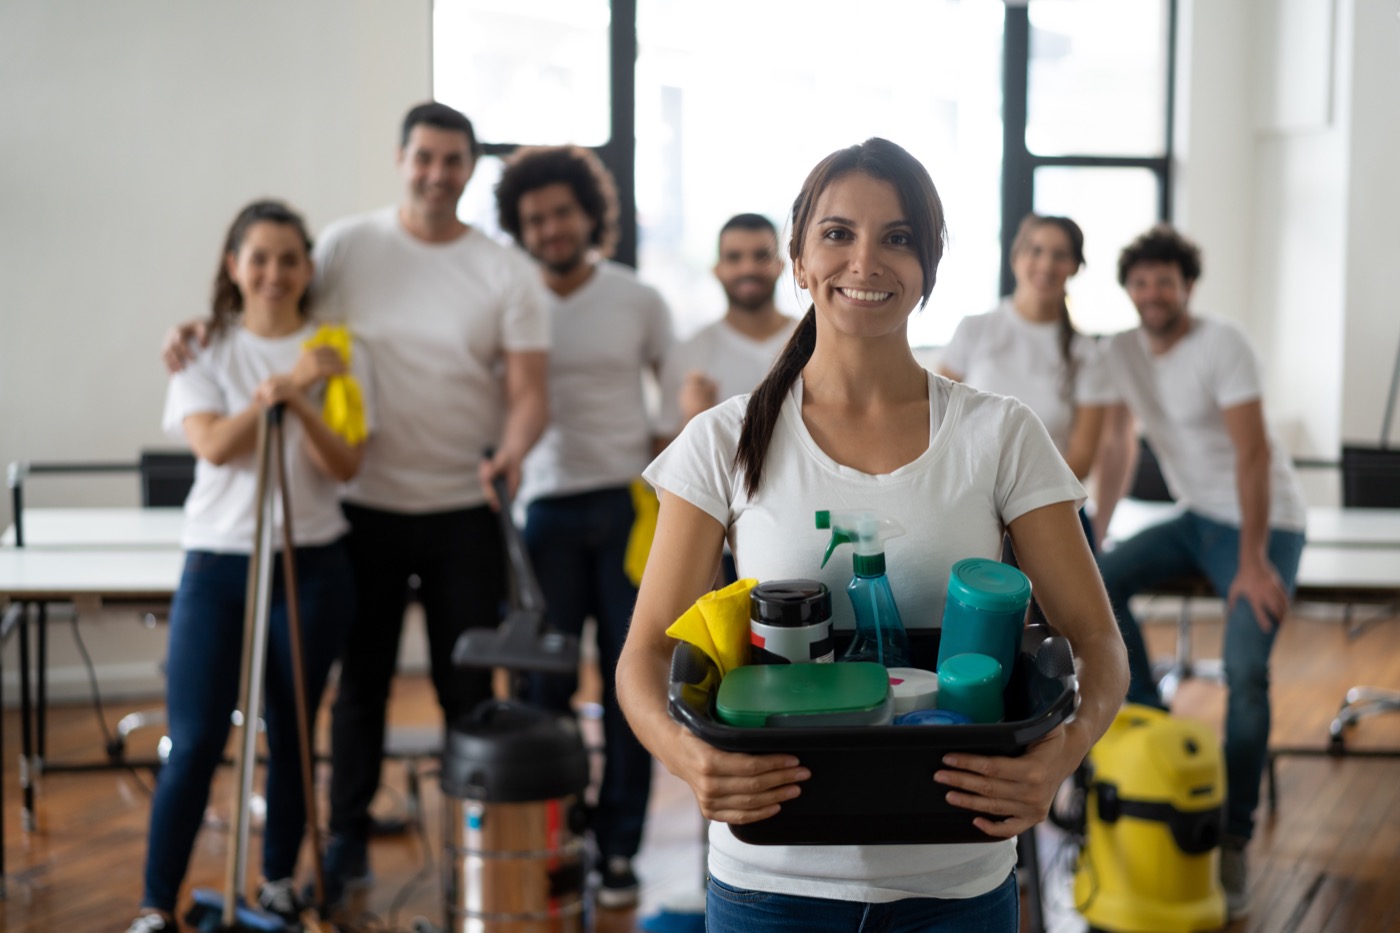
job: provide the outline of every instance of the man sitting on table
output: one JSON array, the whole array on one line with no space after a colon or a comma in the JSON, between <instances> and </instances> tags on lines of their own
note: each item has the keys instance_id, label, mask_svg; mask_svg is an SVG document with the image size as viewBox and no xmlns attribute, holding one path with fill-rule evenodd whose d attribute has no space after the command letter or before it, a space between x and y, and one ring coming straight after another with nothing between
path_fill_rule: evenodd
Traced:
<instances>
[{"instance_id":1,"label":"man sitting on table","mask_svg":"<svg viewBox=\"0 0 1400 933\"><path fill-rule=\"evenodd\" d=\"M1129 607L1130 597L1172 578L1201 573L1227 601L1223 656L1228 695L1224 747L1227 773L1226 825L1220 870L1232 919L1245 915L1248 899L1244 849L1251 835L1270 729L1268 659L1277 631L1287 610L1304 542L1305 506L1293 467L1265 426L1258 360L1246 337L1234 325L1193 315L1187 305L1201 270L1200 249L1169 226L1159 225L1136 239L1119 256L1118 276L1139 314L1141 326L1107 339L1104 362L1122 402L1109 410L1100 457L1096 529L1100 540L1133 471L1136 449L1132 418L1136 416L1161 465L1169 490L1184 510L1170 520L1144 530L1105 552L1100 561L1106 587L1128 650L1131 678L1128 701L1162 707L1142 635Z\"/></svg>"}]
</instances>

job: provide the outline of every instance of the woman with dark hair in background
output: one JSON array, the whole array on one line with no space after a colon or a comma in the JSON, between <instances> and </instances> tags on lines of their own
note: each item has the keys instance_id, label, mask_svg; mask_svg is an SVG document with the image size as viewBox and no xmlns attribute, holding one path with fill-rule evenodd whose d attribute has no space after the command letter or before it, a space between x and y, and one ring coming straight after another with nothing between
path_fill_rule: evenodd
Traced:
<instances>
[{"instance_id":1,"label":"woman with dark hair in background","mask_svg":"<svg viewBox=\"0 0 1400 933\"><path fill-rule=\"evenodd\" d=\"M325 423L319 399L327 378L353 372L360 386L369 431L368 358L356 344L349 367L337 349L304 346L316 328L308 319L312 244L302 217L278 201L259 201L244 207L228 231L216 276L208 346L190 348L193 359L169 383L163 425L169 435L188 441L197 458L195 481L185 505L184 570L170 609L166 696L171 753L158 778L152 805L141 912L127 933L150 933L179 929L173 914L208 799L214 771L222 758L239 692L249 558L255 536L257 472L255 453L259 423L268 407L285 405L284 433L289 505L294 536L308 722L314 722L325 682L353 613L353 581L343 539L348 526L339 508L337 486L357 473L364 441L348 442ZM274 573L267 662L265 720L268 757L260 907L294 922L300 913L292 878L306 823L284 586L280 560Z\"/></svg>"},{"instance_id":2,"label":"woman with dark hair in background","mask_svg":"<svg viewBox=\"0 0 1400 933\"><path fill-rule=\"evenodd\" d=\"M1016 400L985 394L924 371L915 360L907 336L907 317L930 296L945 238L942 205L924 166L895 144L875 138L826 157L809 175L792 208L790 254L798 284L813 302L769 376L751 396L732 399L698 416L644 474L660 491L660 519L618 674L619 695L637 736L669 769L690 784L711 824L707 924L714 930L855 930L871 922L886 930L1015 930L1018 910L1012 838L1044 818L1057 789L1111 722L1127 684L1123 646L1075 511L1084 494L1036 416ZM849 572L834 562L818 571L825 534L812 530L814 511L835 506L917 517L887 548L890 581L906 622L927 627L940 617L951 564L967 556L995 557L1008 530L1049 617L1070 640L1081 665L1079 712L1019 758L955 754L929 777L928 791L976 813L975 826L1004 842L961 845L755 846L738 841L727 826L767 819L798 794L810 773L796 756L733 754L710 746L668 717L666 691L673 642L664 630L710 587L727 536L742 578L818 578L834 591L844 586ZM837 628L852 628L851 608L834 599Z\"/></svg>"},{"instance_id":3,"label":"woman with dark hair in background","mask_svg":"<svg viewBox=\"0 0 1400 933\"><path fill-rule=\"evenodd\" d=\"M1084 236L1079 226L1067 217L1030 214L1022 219L1011 249L1011 263L1016 282L1015 291L990 312L963 318L939 360L939 374L982 390L1020 399L1039 417L1077 478L1082 480L1090 473L1107 406L1117 400L1100 365L1093 340L1076 331L1069 316L1066 284L1084 265Z\"/></svg>"}]
</instances>

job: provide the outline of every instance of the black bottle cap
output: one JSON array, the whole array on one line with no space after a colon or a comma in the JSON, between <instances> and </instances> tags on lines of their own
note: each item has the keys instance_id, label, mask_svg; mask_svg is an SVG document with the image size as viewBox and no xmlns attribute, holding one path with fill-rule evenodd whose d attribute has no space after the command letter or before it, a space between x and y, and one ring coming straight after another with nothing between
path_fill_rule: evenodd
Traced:
<instances>
[{"instance_id":1,"label":"black bottle cap","mask_svg":"<svg viewBox=\"0 0 1400 933\"><path fill-rule=\"evenodd\" d=\"M830 619L832 610L830 592L824 584L818 581L803 579L792 579L766 582L758 585L750 593L750 619L765 624L784 627L797 627L819 623Z\"/></svg>"}]
</instances>

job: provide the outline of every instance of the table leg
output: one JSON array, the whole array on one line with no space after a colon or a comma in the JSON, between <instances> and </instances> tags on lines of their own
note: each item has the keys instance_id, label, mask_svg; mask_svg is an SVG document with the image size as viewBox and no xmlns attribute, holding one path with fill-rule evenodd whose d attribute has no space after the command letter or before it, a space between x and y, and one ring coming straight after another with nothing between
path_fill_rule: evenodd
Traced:
<instances>
[{"instance_id":1,"label":"table leg","mask_svg":"<svg viewBox=\"0 0 1400 933\"><path fill-rule=\"evenodd\" d=\"M24 832L34 831L34 791L31 772L33 748L33 721L29 643L28 604L19 622L19 654L21 706L21 739L22 743L19 775L22 794L21 827Z\"/></svg>"},{"instance_id":2,"label":"table leg","mask_svg":"<svg viewBox=\"0 0 1400 933\"><path fill-rule=\"evenodd\" d=\"M3 683L3 649L13 628L22 621L22 604L15 603L8 608L0 625L0 683ZM4 901L7 897L4 854L5 834L4 829L4 785L3 766L0 766L0 901ZM0 750L4 749L4 720L3 711L0 711ZM3 752L0 752L0 761L3 761Z\"/></svg>"},{"instance_id":3,"label":"table leg","mask_svg":"<svg viewBox=\"0 0 1400 933\"><path fill-rule=\"evenodd\" d=\"M37 703L35 712L36 734L35 778L42 774L46 753L47 649L48 636L47 603L42 601L37 604L38 624L37 664L36 668L37 682Z\"/></svg>"}]
</instances>

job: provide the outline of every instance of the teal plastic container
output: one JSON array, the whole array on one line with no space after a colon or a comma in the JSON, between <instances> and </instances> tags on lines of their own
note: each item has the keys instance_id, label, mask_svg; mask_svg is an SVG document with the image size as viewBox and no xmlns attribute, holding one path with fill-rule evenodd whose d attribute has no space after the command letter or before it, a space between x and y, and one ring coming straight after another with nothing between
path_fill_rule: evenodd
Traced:
<instances>
[{"instance_id":1,"label":"teal plastic container","mask_svg":"<svg viewBox=\"0 0 1400 933\"><path fill-rule=\"evenodd\" d=\"M983 558L967 558L954 564L950 572L939 644L938 667L940 671L946 659L961 654L979 654L991 657L1000 664L1003 690L1009 682L1025 624L1026 611L1031 595L1031 582L1020 570L1000 562Z\"/></svg>"},{"instance_id":2,"label":"teal plastic container","mask_svg":"<svg viewBox=\"0 0 1400 933\"><path fill-rule=\"evenodd\" d=\"M873 661L837 664L750 665L732 670L722 680L715 701L716 717L726 725L744 727L838 726L890 724L894 714L887 669Z\"/></svg>"},{"instance_id":3,"label":"teal plastic container","mask_svg":"<svg viewBox=\"0 0 1400 933\"><path fill-rule=\"evenodd\" d=\"M948 658L940 667L938 675L938 709L960 713L975 723L988 724L1000 722L1004 717L1004 705L1002 681L1002 666L993 658L980 654L959 654Z\"/></svg>"}]
</instances>

